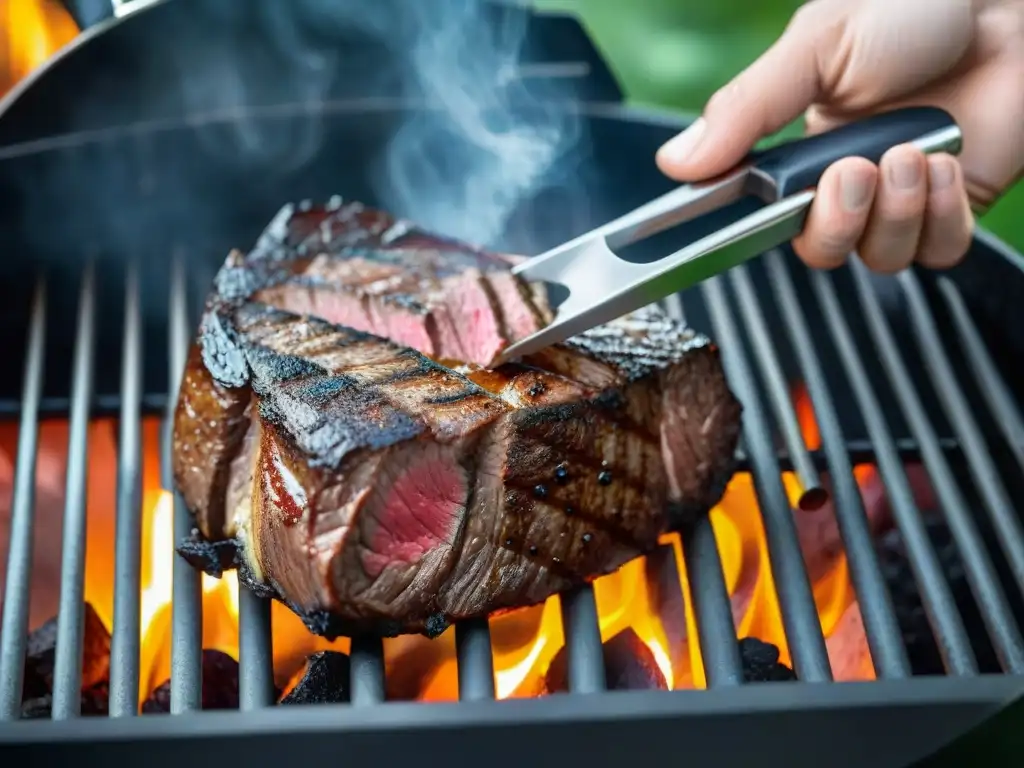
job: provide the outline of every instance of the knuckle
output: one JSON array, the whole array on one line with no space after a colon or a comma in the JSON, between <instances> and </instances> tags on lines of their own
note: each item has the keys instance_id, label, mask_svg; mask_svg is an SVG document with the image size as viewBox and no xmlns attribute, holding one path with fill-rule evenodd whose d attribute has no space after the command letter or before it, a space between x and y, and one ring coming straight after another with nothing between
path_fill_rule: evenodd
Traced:
<instances>
[{"instance_id":1,"label":"knuckle","mask_svg":"<svg viewBox=\"0 0 1024 768\"><path fill-rule=\"evenodd\" d=\"M884 201L872 215L872 226L900 235L914 231L920 228L925 214L926 202L922 200L912 200L901 199Z\"/></svg>"},{"instance_id":2,"label":"knuckle","mask_svg":"<svg viewBox=\"0 0 1024 768\"><path fill-rule=\"evenodd\" d=\"M872 271L882 274L894 274L903 270L912 263L915 254L909 249L901 249L875 245L870 245L861 249L859 254L862 260Z\"/></svg>"},{"instance_id":3,"label":"knuckle","mask_svg":"<svg viewBox=\"0 0 1024 768\"><path fill-rule=\"evenodd\" d=\"M964 258L965 251L947 244L930 243L921 249L916 256L915 261L925 267L939 269L944 269L954 266Z\"/></svg>"},{"instance_id":4,"label":"knuckle","mask_svg":"<svg viewBox=\"0 0 1024 768\"><path fill-rule=\"evenodd\" d=\"M855 249L860 233L860 228L853 226L818 225L807 229L799 239L793 245L804 260L817 265L828 263L839 263L851 252Z\"/></svg>"},{"instance_id":5,"label":"knuckle","mask_svg":"<svg viewBox=\"0 0 1024 768\"><path fill-rule=\"evenodd\" d=\"M851 251L855 248L857 241L857 233L853 231L843 231L830 229L815 234L814 242L817 248L821 251L829 253L847 253Z\"/></svg>"},{"instance_id":6,"label":"knuckle","mask_svg":"<svg viewBox=\"0 0 1024 768\"><path fill-rule=\"evenodd\" d=\"M794 250L798 257L808 266L815 269L823 269L827 270L834 269L844 264L852 251L834 252L828 253L815 250L804 244L799 244L794 241Z\"/></svg>"},{"instance_id":7,"label":"knuckle","mask_svg":"<svg viewBox=\"0 0 1024 768\"><path fill-rule=\"evenodd\" d=\"M969 221L960 226L948 227L938 227L929 232L923 241L914 260L927 267L936 268L946 268L954 266L964 258L970 248L972 236L972 227Z\"/></svg>"}]
</instances>

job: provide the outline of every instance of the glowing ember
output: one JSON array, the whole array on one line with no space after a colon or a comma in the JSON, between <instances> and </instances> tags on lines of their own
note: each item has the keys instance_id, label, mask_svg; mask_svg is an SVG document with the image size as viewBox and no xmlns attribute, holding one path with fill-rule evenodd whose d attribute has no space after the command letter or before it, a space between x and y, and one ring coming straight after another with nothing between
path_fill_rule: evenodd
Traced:
<instances>
[{"instance_id":1,"label":"glowing ember","mask_svg":"<svg viewBox=\"0 0 1024 768\"><path fill-rule=\"evenodd\" d=\"M605 642L628 628L646 645L670 688L703 687L705 682L690 599L684 559L678 535L663 536L661 550L594 582L601 634ZM751 476L737 473L711 517L739 637L753 636L779 647L783 664L791 664ZM873 678L862 625L831 506L799 508L803 491L794 475L782 477L793 511L836 679ZM144 421L141 588L141 700L169 676L173 546L173 496L160 484L158 420ZM491 618L496 690L500 698L540 695L544 689L546 672L564 642L557 596L543 604ZM116 491L116 421L96 421L90 429L87 544L85 598L109 628L112 618ZM60 535L68 425L57 422L43 425L40 432L31 624L36 627L55 613L59 584ZM452 701L458 697L453 631L433 641L417 636L384 641L389 697ZM9 38L0 85L1 94L77 33L73 22L53 0L21 0L4 5ZM233 572L219 580L203 575L203 647L238 657L238 582ZM311 635L293 613L275 602L272 610L275 679L282 689L299 672L307 656L319 650L348 650L348 640L330 643ZM884 514L879 484L873 467L855 468L872 525L877 529ZM820 438L809 398L802 388L794 393L794 403L808 448L818 449ZM1 427L0 484L11 484L17 427ZM0 511L0 522L6 524L10 507Z\"/></svg>"},{"instance_id":2,"label":"glowing ember","mask_svg":"<svg viewBox=\"0 0 1024 768\"><path fill-rule=\"evenodd\" d=\"M684 557L678 534L662 536L660 550L594 582L602 639L606 641L629 628L646 645L670 688L704 687L705 683L689 593ZM737 473L711 517L739 637L753 636L779 647L783 664L791 664L751 475ZM792 507L836 679L847 680L873 678L862 625L831 505L810 511L796 507L803 490L794 474L784 472L783 483ZM159 484L160 423L154 418L143 422L143 478L141 577L141 699L169 677L173 540L173 496ZM556 596L543 604L491 618L497 696L504 698L542 695L547 671L564 642L559 601ZM112 618L116 488L116 421L96 421L90 428L86 578L85 597L109 628ZM36 626L54 614L56 604L64 471L66 463L67 428L64 422L50 422L41 426L39 468L32 625ZM414 635L384 641L389 697L398 699L455 700L458 692L453 631L433 641ZM220 579L202 576L204 647L238 657L238 580L233 572ZM275 679L281 689L299 672L307 656L319 650L348 651L348 640L331 643L310 634L296 616L276 602L272 608ZM877 477L872 467L856 468L872 528L879 529L885 513ZM815 445L816 429L803 392L796 392L795 402L811 448ZM16 426L0 428L0 445L10 457L16 445ZM11 483L11 461L0 462L0 482Z\"/></svg>"},{"instance_id":3,"label":"glowing ember","mask_svg":"<svg viewBox=\"0 0 1024 768\"><path fill-rule=\"evenodd\" d=\"M79 31L71 16L58 0L16 0L12 2L0 3L0 35L4 39L0 43L0 96L41 64L55 51L73 39Z\"/></svg>"}]
</instances>

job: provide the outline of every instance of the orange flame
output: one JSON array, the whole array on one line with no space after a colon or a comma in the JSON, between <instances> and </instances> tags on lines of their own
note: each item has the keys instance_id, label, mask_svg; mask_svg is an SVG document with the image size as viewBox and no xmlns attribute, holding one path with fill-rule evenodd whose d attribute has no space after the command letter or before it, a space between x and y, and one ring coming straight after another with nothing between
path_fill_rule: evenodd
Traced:
<instances>
[{"instance_id":1,"label":"orange flame","mask_svg":"<svg viewBox=\"0 0 1024 768\"><path fill-rule=\"evenodd\" d=\"M594 583L602 638L606 640L629 627L646 644L670 688L703 687L705 682L683 551L677 534L662 537L685 602L685 625L670 632L648 573L648 558L640 558ZM751 476L739 472L710 514L739 637L753 636L779 646L783 663L791 661ZM159 484L159 422L149 419L144 422L143 502L140 607L141 668L140 695L144 697L169 676L173 546L173 496ZM564 642L558 596L542 604L490 619L497 695L502 698L538 695L544 690L544 675ZM108 626L112 623L116 446L113 421L99 421L91 426L85 597ZM837 679L873 677L845 557L839 547L811 546L808 568L812 575L814 597ZM79 32L70 16L54 0L19 0L2 3L4 40L0 92L6 91ZM389 683L397 677L412 680L397 696L429 700L457 699L457 679L452 631L433 641L418 637L402 637L384 641ZM203 646L238 656L238 581L233 572L219 580L202 576ZM311 635L293 613L275 602L272 610L275 678L280 687L294 677L309 654L322 649L348 650L346 639L331 644ZM807 511L795 509L803 490L794 474L784 472L782 480L801 531L829 530L831 509ZM816 451L821 441L810 399L802 386L794 392L794 402L807 447ZM40 440L45 454L48 444L58 454L66 448L66 425L44 425ZM873 467L854 468L862 488L877 481Z\"/></svg>"},{"instance_id":2,"label":"orange flame","mask_svg":"<svg viewBox=\"0 0 1024 768\"><path fill-rule=\"evenodd\" d=\"M77 26L65 8L55 0L6 0L0 4L0 96L4 93L77 35L79 31Z\"/></svg>"},{"instance_id":3,"label":"orange flame","mask_svg":"<svg viewBox=\"0 0 1024 768\"><path fill-rule=\"evenodd\" d=\"M685 606L685 622L673 622L660 603L658 586L649 576L650 558L639 558L614 573L594 581L602 638L607 640L629 627L648 648L670 689L706 686L691 605L685 559L678 535L662 536L660 557L674 570ZM752 636L779 646L783 663L791 663L751 475L738 472L710 516L721 557L726 585L730 594L738 637ZM143 500L140 609L141 667L140 694L143 698L169 677L173 540L173 496L160 486L159 467L160 425L156 419L146 419L143 426ZM491 618L496 692L501 699L543 694L547 670L564 643L559 598L554 596L543 604ZM111 513L116 504L116 422L96 421L90 430L86 580L85 596L109 627L112 621L114 520ZM814 596L837 679L861 679L873 677L844 554L832 542L806 554L813 579ZM385 658L391 696L424 700L456 700L458 692L453 632L432 641L415 635L385 640ZM202 576L203 646L238 656L238 582L233 572L219 580ZM311 635L289 609L275 603L272 610L275 679L282 688L296 675L308 655L322 649L347 650L348 640L331 643ZM805 530L831 530L828 520L812 518L831 511L802 512L795 507L803 491L795 475L785 472L781 478L795 513ZM66 450L66 426L47 424L39 442ZM871 467L857 468L863 483L874 477Z\"/></svg>"}]
</instances>

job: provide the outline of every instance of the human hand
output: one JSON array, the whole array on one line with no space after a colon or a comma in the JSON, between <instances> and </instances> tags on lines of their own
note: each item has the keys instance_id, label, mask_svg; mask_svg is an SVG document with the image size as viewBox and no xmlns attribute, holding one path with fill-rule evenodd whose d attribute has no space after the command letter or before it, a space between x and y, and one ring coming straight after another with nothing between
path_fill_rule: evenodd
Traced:
<instances>
[{"instance_id":1,"label":"human hand","mask_svg":"<svg viewBox=\"0 0 1024 768\"><path fill-rule=\"evenodd\" d=\"M952 266L967 252L973 228L972 208L983 211L1020 176L1024 167L1024 0L810 0L796 12L784 33L768 51L710 99L700 120L659 149L656 162L665 174L679 181L696 181L720 174L741 160L758 140L777 131L805 112L808 133L817 133L872 113L910 105L940 106L955 117L964 134L960 161L946 154L928 156L908 144L889 149L877 166L862 157L836 161L822 176L803 233L792 242L797 254L812 267L831 268L840 265L853 250L876 272L896 272L914 262L937 268Z\"/></svg>"}]
</instances>

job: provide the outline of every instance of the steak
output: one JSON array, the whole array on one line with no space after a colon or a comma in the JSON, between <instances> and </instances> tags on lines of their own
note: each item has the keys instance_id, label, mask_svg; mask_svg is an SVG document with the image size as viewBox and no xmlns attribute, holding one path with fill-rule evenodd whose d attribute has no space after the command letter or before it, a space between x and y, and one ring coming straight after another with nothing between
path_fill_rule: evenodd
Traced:
<instances>
[{"instance_id":1,"label":"steak","mask_svg":"<svg viewBox=\"0 0 1024 768\"><path fill-rule=\"evenodd\" d=\"M192 564L214 574L235 565L247 586L287 603L320 635L439 633L453 621L524 606L608 572L655 547L661 533L689 524L716 504L733 472L742 409L728 388L714 345L654 307L645 309L508 365L487 367L505 346L535 331L551 318L543 298L510 274L510 258L437 237L379 211L335 201L323 207L284 207L248 254L233 251L218 274L186 365L175 416L173 458L175 482L195 520L195 532L178 549Z\"/></svg>"}]
</instances>

